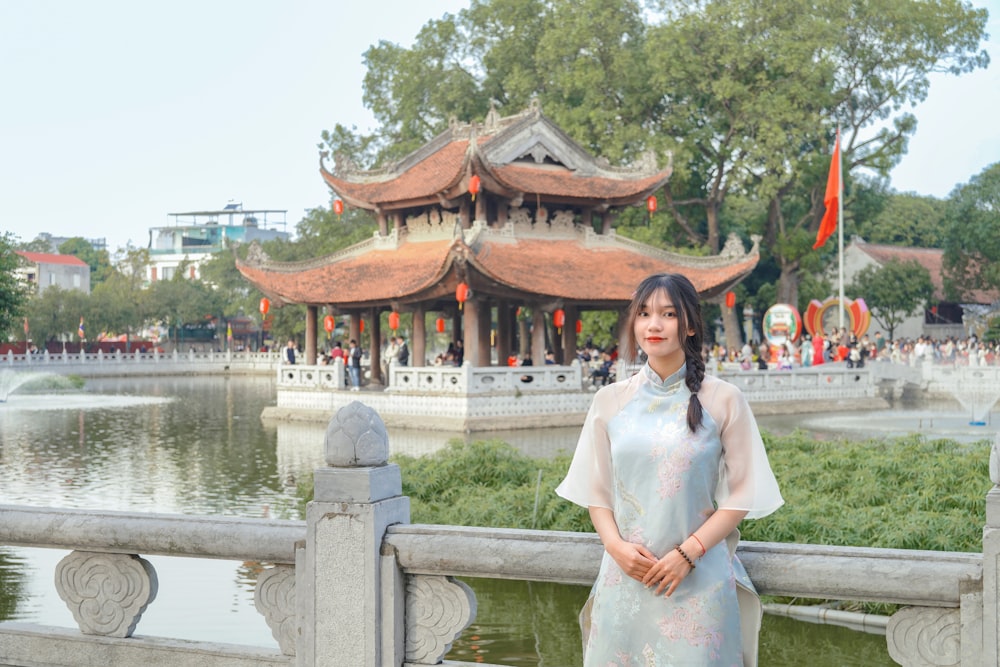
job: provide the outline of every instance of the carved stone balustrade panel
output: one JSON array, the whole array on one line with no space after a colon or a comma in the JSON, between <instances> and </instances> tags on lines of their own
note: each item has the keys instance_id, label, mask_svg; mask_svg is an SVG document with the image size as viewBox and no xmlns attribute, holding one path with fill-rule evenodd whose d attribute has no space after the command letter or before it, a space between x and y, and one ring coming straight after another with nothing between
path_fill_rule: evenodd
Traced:
<instances>
[{"instance_id":1,"label":"carved stone balustrade panel","mask_svg":"<svg viewBox=\"0 0 1000 667\"><path fill-rule=\"evenodd\" d=\"M56 568L55 581L57 592L67 605L83 634L98 635L123 638L132 636L141 615L156 596L158 584L155 570L149 562L135 555L73 551L60 561Z\"/></svg>"},{"instance_id":2,"label":"carved stone balustrade panel","mask_svg":"<svg viewBox=\"0 0 1000 667\"><path fill-rule=\"evenodd\" d=\"M477 607L475 594L465 583L446 576L416 575L407 578L405 612L406 635L405 656L408 662L418 664L438 664L450 648L452 643L475 618Z\"/></svg>"},{"instance_id":3,"label":"carved stone balustrade panel","mask_svg":"<svg viewBox=\"0 0 1000 667\"><path fill-rule=\"evenodd\" d=\"M263 616L284 655L295 656L295 645L297 633L297 623L295 601L295 567L288 565L277 565L262 572L258 577L254 595L255 607Z\"/></svg>"}]
</instances>

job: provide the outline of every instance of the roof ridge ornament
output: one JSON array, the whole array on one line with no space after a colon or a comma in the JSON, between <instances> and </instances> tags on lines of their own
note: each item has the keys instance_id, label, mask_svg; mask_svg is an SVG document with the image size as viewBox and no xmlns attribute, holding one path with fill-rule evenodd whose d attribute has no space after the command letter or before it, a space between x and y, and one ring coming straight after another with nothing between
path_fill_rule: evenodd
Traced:
<instances>
[{"instance_id":1,"label":"roof ridge ornament","mask_svg":"<svg viewBox=\"0 0 1000 667\"><path fill-rule=\"evenodd\" d=\"M542 115L542 109L540 101L537 94L532 96L529 106L528 111L532 114L537 117Z\"/></svg>"},{"instance_id":2,"label":"roof ridge ornament","mask_svg":"<svg viewBox=\"0 0 1000 667\"><path fill-rule=\"evenodd\" d=\"M498 131L500 124L500 116L497 110L497 101L491 97L490 102L490 108L484 120L483 127L486 133L492 133Z\"/></svg>"}]
</instances>

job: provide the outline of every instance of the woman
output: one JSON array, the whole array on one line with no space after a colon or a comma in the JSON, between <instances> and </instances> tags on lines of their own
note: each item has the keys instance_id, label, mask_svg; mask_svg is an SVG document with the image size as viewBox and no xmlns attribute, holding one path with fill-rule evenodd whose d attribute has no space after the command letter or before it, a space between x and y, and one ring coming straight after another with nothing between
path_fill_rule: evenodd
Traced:
<instances>
[{"instance_id":1,"label":"woman","mask_svg":"<svg viewBox=\"0 0 1000 667\"><path fill-rule=\"evenodd\" d=\"M771 513L783 503L753 416L737 387L705 374L701 355L703 324L696 290L686 277L676 274L652 275L639 285L628 310L624 358L635 360L640 353L648 360L636 375L600 389L595 396L566 479L557 488L558 495L587 508L605 549L599 574L581 616L585 666L755 665L761 605L742 566L735 557L736 526L744 517L757 518ZM751 605L742 631L738 587Z\"/></svg>"}]
</instances>

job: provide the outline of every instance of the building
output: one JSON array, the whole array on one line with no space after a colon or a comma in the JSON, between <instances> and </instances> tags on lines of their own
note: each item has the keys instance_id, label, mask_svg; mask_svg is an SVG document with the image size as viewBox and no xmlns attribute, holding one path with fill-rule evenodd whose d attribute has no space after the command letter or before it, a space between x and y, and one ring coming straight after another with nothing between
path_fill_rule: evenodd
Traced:
<instances>
[{"instance_id":1,"label":"building","mask_svg":"<svg viewBox=\"0 0 1000 667\"><path fill-rule=\"evenodd\" d=\"M382 384L378 351L382 337L380 318L385 311L413 313L411 366L426 366L427 318L435 319L442 330L446 321L452 341L464 341L464 361L477 368L504 364L511 351L527 348L538 365L551 348L557 364L570 364L577 346L575 321L583 310L622 310L639 281L655 272L681 272L688 276L705 299L716 299L744 279L759 260L756 242L748 254L739 239L731 238L720 256L694 257L668 252L615 235L614 221L625 207L646 207L648 199L669 180L672 167L659 165L651 153L632 166L616 167L594 157L543 115L537 104L522 113L503 118L492 108L483 123L452 123L450 128L411 154L381 169L362 171L339 156L331 172L321 157L320 175L344 204L372 211L380 227L371 239L324 258L298 263L273 262L256 247L237 267L276 307L293 303L307 305L306 364L315 363L319 310L350 317L350 335L372 352L372 384ZM521 309L532 314L528 327L516 318ZM369 323L362 340L362 321Z\"/></svg>"},{"instance_id":2,"label":"building","mask_svg":"<svg viewBox=\"0 0 1000 667\"><path fill-rule=\"evenodd\" d=\"M147 270L147 281L170 280L181 265L186 265L187 278L195 279L200 277L199 267L214 254L225 249L230 242L261 242L276 239L288 239L285 210L243 209L242 204L229 204L224 209L168 214L174 218L174 225L150 228L149 252L150 264Z\"/></svg>"},{"instance_id":3,"label":"building","mask_svg":"<svg viewBox=\"0 0 1000 667\"><path fill-rule=\"evenodd\" d=\"M849 285L860 270L872 265L880 267L892 260L903 262L915 261L927 270L934 287L933 303L926 309L922 309L915 315L907 317L894 331L894 337L898 339L926 336L941 339L951 336L964 337L976 332L985 314L998 311L1000 295L995 291L977 290L969 294L968 302L958 303L947 299L944 291L943 250L934 248L919 248L873 244L855 236L844 250L844 282ZM873 316L872 331L880 327ZM863 298L864 294L850 295Z\"/></svg>"},{"instance_id":4,"label":"building","mask_svg":"<svg viewBox=\"0 0 1000 667\"><path fill-rule=\"evenodd\" d=\"M43 253L24 251L16 251L24 260L21 267L17 269L17 274L23 282L31 286L35 293L40 294L47 288L55 286L65 290L75 289L90 294L90 266L76 256L70 255Z\"/></svg>"}]
</instances>

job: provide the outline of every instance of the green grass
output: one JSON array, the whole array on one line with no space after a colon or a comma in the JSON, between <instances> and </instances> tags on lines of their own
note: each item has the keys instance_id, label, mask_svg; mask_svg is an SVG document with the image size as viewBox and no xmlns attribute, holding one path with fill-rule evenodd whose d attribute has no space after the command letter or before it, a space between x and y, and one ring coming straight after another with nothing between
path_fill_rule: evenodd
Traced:
<instances>
[{"instance_id":1,"label":"green grass","mask_svg":"<svg viewBox=\"0 0 1000 667\"><path fill-rule=\"evenodd\" d=\"M863 441L815 441L802 432L780 437L764 436L770 460L787 504L769 517L740 524L744 540L950 551L980 551L985 515L985 496L991 485L988 473L989 445L985 442L962 444L947 440L927 440L919 436ZM490 440L467 443L456 440L440 451L424 457L394 456L393 461L401 467L404 494L410 497L412 522L417 523L581 531L592 531L587 511L555 495L554 490L569 466L568 455L549 460L529 458L502 441ZM311 483L303 489L304 500L311 496Z\"/></svg>"}]
</instances>

